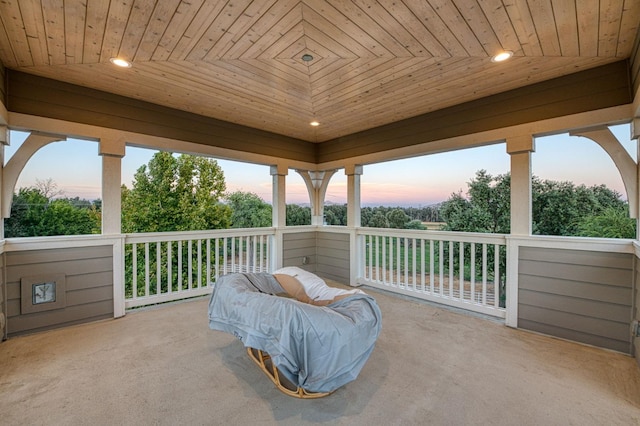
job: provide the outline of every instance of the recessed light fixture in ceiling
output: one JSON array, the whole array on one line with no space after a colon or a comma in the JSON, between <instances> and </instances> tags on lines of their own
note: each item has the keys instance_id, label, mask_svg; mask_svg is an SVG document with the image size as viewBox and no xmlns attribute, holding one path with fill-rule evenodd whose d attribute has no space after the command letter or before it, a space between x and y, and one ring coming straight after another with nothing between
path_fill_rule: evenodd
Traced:
<instances>
[{"instance_id":1,"label":"recessed light fixture in ceiling","mask_svg":"<svg viewBox=\"0 0 640 426\"><path fill-rule=\"evenodd\" d=\"M507 60L513 56L513 52L511 51L503 51L493 56L491 59L492 62L502 62Z\"/></svg>"},{"instance_id":2,"label":"recessed light fixture in ceiling","mask_svg":"<svg viewBox=\"0 0 640 426\"><path fill-rule=\"evenodd\" d=\"M309 62L313 60L315 58L311 55L309 54L305 54L300 58L305 62Z\"/></svg>"},{"instance_id":3,"label":"recessed light fixture in ceiling","mask_svg":"<svg viewBox=\"0 0 640 426\"><path fill-rule=\"evenodd\" d=\"M320 125L320 123L319 122L314 120L315 121L311 121L310 124L311 126L316 127Z\"/></svg>"},{"instance_id":4,"label":"recessed light fixture in ceiling","mask_svg":"<svg viewBox=\"0 0 640 426\"><path fill-rule=\"evenodd\" d=\"M131 62L121 58L110 58L110 62L115 65L119 67L126 68L130 68L132 67L132 63Z\"/></svg>"}]
</instances>

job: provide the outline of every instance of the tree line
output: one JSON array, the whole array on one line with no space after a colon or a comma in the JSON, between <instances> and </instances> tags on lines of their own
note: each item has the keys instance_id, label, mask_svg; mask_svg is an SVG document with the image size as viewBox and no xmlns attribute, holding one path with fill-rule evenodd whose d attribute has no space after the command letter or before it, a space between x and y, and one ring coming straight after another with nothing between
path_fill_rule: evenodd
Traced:
<instances>
[{"instance_id":1,"label":"tree line","mask_svg":"<svg viewBox=\"0 0 640 426\"><path fill-rule=\"evenodd\" d=\"M253 193L241 191L227 193L223 171L215 160L186 154L175 156L168 152L159 152L136 171L131 188L122 185L122 232L127 233L179 231L236 228L267 227L272 226L272 206ZM441 222L443 230L477 232L510 233L510 177L509 173L494 176L480 169L470 181L466 192L453 193L448 199L440 204L422 207L362 207L360 224L365 227L408 229L426 229L425 222ZM585 236L620 238L634 238L636 223L628 215L628 205L617 192L603 185L588 187L567 182L544 180L534 177L532 181L533 234L544 235ZM68 235L100 233L102 201L63 197L51 179L37 182L34 187L22 188L14 195L10 218L5 220L5 237ZM286 222L288 226L311 224L311 207L289 204L286 208ZM324 206L324 222L328 225L347 225L347 204L332 204Z\"/></svg>"}]
</instances>

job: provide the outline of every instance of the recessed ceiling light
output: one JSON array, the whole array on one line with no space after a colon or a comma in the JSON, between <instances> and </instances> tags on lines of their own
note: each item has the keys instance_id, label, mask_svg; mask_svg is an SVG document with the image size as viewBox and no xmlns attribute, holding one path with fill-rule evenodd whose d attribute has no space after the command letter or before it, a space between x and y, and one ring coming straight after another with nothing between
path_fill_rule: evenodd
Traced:
<instances>
[{"instance_id":1,"label":"recessed ceiling light","mask_svg":"<svg viewBox=\"0 0 640 426\"><path fill-rule=\"evenodd\" d=\"M513 52L511 51L505 51L499 53L492 57L491 61L494 62L501 62L505 61L513 56Z\"/></svg>"},{"instance_id":2,"label":"recessed ceiling light","mask_svg":"<svg viewBox=\"0 0 640 426\"><path fill-rule=\"evenodd\" d=\"M110 62L115 65L119 67L128 68L132 67L132 63L124 59L118 58L110 58Z\"/></svg>"},{"instance_id":3,"label":"recessed ceiling light","mask_svg":"<svg viewBox=\"0 0 640 426\"><path fill-rule=\"evenodd\" d=\"M317 121L313 121L309 123L311 124L309 125L316 127L320 125L321 124Z\"/></svg>"},{"instance_id":4,"label":"recessed ceiling light","mask_svg":"<svg viewBox=\"0 0 640 426\"><path fill-rule=\"evenodd\" d=\"M313 60L315 58L311 55L309 54L305 54L300 58L305 62L309 62Z\"/></svg>"}]
</instances>

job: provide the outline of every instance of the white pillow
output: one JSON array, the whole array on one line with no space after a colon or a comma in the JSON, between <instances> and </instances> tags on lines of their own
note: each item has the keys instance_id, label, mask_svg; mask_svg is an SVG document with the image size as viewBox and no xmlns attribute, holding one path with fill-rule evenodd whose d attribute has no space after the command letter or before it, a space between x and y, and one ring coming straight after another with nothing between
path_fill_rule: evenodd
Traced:
<instances>
[{"instance_id":1,"label":"white pillow","mask_svg":"<svg viewBox=\"0 0 640 426\"><path fill-rule=\"evenodd\" d=\"M365 294L364 292L358 289L350 290L344 290L328 286L324 280L318 276L310 272L298 267L293 266L291 267L284 267L273 272L273 274L282 274L294 277L303 285L305 292L311 300L318 301L333 300L335 297L348 294Z\"/></svg>"}]
</instances>

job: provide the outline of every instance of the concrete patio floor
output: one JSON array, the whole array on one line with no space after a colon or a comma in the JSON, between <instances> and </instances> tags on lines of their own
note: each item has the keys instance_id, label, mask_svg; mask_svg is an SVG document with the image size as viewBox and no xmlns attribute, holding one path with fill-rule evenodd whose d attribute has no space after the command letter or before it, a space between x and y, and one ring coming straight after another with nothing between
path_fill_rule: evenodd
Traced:
<instances>
[{"instance_id":1,"label":"concrete patio floor","mask_svg":"<svg viewBox=\"0 0 640 426\"><path fill-rule=\"evenodd\" d=\"M280 393L247 356L240 342L231 336L207 329L207 297L128 313L124 318L70 327L14 338L0 344L0 425L197 425L272 424L293 425L316 424L373 425L621 425L640 424L640 371L633 357L509 328L497 322L365 288L377 300L383 314L383 329L373 353L358 378L324 399L297 400Z\"/></svg>"}]
</instances>

